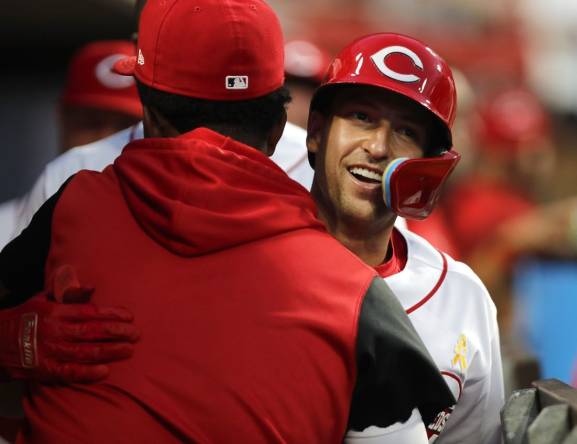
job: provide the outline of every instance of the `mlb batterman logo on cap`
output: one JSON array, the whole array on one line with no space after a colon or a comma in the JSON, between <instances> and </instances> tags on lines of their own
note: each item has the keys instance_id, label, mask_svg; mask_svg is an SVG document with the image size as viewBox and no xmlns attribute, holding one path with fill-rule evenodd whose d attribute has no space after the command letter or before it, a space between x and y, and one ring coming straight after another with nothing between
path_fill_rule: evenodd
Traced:
<instances>
[{"instance_id":1,"label":"mlb batterman logo on cap","mask_svg":"<svg viewBox=\"0 0 577 444\"><path fill-rule=\"evenodd\" d=\"M167 92L190 97L213 100L244 100L263 96L281 87L284 81L283 37L280 24L273 10L263 0L148 0L140 17L137 55L117 62L114 67L115 72L126 75L133 75L140 81L150 87Z\"/></svg>"}]
</instances>

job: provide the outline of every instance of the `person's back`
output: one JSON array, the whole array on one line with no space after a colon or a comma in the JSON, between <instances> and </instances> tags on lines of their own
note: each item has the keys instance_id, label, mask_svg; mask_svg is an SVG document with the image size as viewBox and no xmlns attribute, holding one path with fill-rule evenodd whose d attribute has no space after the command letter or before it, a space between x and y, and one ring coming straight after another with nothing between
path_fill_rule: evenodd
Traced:
<instances>
[{"instance_id":1,"label":"person's back","mask_svg":"<svg viewBox=\"0 0 577 444\"><path fill-rule=\"evenodd\" d=\"M44 440L72 439L81 441L87 432L97 443L115 436L129 436L136 442L177 442L184 439L199 442L233 442L250 436L250 442L337 442L346 428L349 397L352 392L357 309L374 275L327 234L314 216L314 207L307 193L258 152L203 128L193 132L185 143L178 139L146 140L129 145L120 159L103 173L81 173L75 177L61 195L52 221L61 231L53 233L47 276L53 274L61 264L73 263L82 282L89 282L98 289L93 298L96 303L111 301L131 307L146 339L132 361L116 365L106 383L79 388L38 388L25 412ZM90 415L62 417L54 406L66 403ZM180 174L165 167L179 157L185 157ZM335 271L343 266L352 269L346 278ZM168 144L178 146L173 156L165 156ZM78 244L91 253L79 254Z\"/></svg>"}]
</instances>

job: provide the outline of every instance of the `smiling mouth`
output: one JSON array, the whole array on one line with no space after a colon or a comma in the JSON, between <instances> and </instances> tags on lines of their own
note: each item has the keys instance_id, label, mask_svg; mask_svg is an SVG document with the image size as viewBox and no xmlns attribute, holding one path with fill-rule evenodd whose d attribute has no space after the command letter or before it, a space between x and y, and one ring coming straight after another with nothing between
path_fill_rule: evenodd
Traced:
<instances>
[{"instance_id":1,"label":"smiling mouth","mask_svg":"<svg viewBox=\"0 0 577 444\"><path fill-rule=\"evenodd\" d=\"M382 180L382 173L375 172L375 171L360 167L350 167L348 170L350 174L351 174L358 180L365 183L370 184L381 184Z\"/></svg>"}]
</instances>

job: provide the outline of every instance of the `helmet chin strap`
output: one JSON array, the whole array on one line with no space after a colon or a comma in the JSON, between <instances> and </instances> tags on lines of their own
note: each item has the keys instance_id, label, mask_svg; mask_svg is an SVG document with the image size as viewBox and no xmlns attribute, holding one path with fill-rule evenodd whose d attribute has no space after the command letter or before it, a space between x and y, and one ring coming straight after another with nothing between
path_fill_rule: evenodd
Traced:
<instances>
[{"instance_id":1,"label":"helmet chin strap","mask_svg":"<svg viewBox=\"0 0 577 444\"><path fill-rule=\"evenodd\" d=\"M421 220L429 216L438 201L442 187L460 159L460 155L455 151L451 150L439 156L428 158L420 158L416 159L402 158L396 159L389 164L384 172L382 186L385 205L395 213L405 218Z\"/></svg>"}]
</instances>

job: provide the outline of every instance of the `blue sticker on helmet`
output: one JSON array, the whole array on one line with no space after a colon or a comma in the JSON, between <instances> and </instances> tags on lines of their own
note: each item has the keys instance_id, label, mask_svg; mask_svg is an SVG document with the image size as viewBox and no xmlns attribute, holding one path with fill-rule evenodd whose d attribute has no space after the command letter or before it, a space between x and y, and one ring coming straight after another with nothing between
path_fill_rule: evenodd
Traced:
<instances>
[{"instance_id":1,"label":"blue sticker on helmet","mask_svg":"<svg viewBox=\"0 0 577 444\"><path fill-rule=\"evenodd\" d=\"M393 160L386 168L383 177L383 193L385 201L385 204L387 207L392 209L391 202L391 190L390 179L393 173L401 163L409 159L410 158L403 157Z\"/></svg>"}]
</instances>

